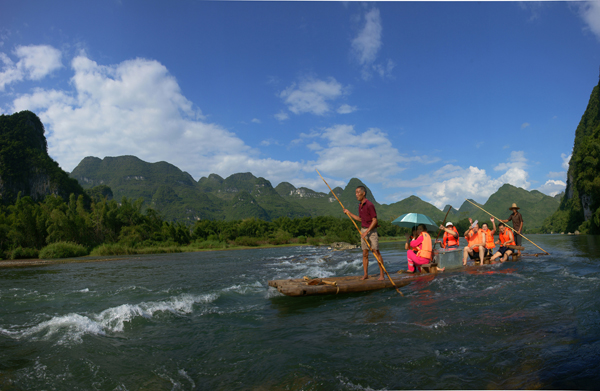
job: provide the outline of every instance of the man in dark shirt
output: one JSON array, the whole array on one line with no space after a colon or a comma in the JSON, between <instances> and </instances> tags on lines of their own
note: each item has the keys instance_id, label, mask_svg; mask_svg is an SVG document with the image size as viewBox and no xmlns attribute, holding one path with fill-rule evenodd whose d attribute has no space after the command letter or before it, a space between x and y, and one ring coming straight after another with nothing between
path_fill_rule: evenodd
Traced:
<instances>
[{"instance_id":1,"label":"man in dark shirt","mask_svg":"<svg viewBox=\"0 0 600 391\"><path fill-rule=\"evenodd\" d=\"M519 206L518 208L515 202L509 209L513 212L507 220L500 220L501 222L506 223L509 221L512 221L513 225L515 244L521 247L522 239L521 233L524 225L522 215L518 212ZM520 256L521 252L519 249L517 255Z\"/></svg>"},{"instance_id":2,"label":"man in dark shirt","mask_svg":"<svg viewBox=\"0 0 600 391\"><path fill-rule=\"evenodd\" d=\"M378 224L376 211L374 205L366 197L366 188L363 186L358 186L355 193L356 197L359 202L359 216L353 214L348 210L344 208L344 213L356 220L361 222L361 247L363 251L363 264L364 274L362 278L363 280L368 279L368 260L369 248L366 242L368 240L375 255L383 263L378 247L378 239L377 228ZM382 266L379 264L380 274L378 280L384 280L384 272Z\"/></svg>"}]
</instances>

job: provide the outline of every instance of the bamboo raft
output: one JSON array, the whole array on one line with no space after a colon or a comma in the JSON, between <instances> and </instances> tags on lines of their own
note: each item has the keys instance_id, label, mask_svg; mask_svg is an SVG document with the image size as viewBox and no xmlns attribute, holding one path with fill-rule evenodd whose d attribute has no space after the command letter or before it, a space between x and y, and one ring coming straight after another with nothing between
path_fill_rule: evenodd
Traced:
<instances>
[{"instance_id":1,"label":"bamboo raft","mask_svg":"<svg viewBox=\"0 0 600 391\"><path fill-rule=\"evenodd\" d=\"M365 280L361 280L362 276L351 276L310 279L306 277L297 279L273 280L268 281L269 286L276 288L281 293L288 296L306 296L336 294L354 292L360 292L384 289L394 287L391 281L387 278L382 281L377 280L378 275L374 275ZM392 274L391 277L397 287L405 286L418 277L424 275L421 273L413 274Z\"/></svg>"},{"instance_id":2,"label":"bamboo raft","mask_svg":"<svg viewBox=\"0 0 600 391\"><path fill-rule=\"evenodd\" d=\"M331 295L354 292L362 292L393 288L392 282L388 279L381 281L377 279L379 275L374 275L365 280L360 279L363 276L351 276L320 278L315 278L311 279L307 277L293 279L277 280L272 280L268 281L268 285L276 289L282 294L295 297L319 295ZM391 277L397 287L403 287L420 278L429 274L436 275L438 271L436 262L420 266L424 272L408 273L404 271L392 274ZM481 262L474 260L474 266L454 269L452 271L471 270L481 267ZM520 257L511 255L508 261L517 261ZM509 246L516 250L523 250L523 247L515 246ZM523 254L521 255L537 256L543 254ZM485 258L484 264L489 263L489 258Z\"/></svg>"}]
</instances>

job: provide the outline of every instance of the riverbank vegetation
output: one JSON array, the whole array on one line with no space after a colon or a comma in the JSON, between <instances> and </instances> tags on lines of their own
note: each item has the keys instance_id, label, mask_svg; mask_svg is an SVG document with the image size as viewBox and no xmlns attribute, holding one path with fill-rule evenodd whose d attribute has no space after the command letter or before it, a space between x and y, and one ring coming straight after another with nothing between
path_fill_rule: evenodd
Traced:
<instances>
[{"instance_id":1,"label":"riverbank vegetation","mask_svg":"<svg viewBox=\"0 0 600 391\"><path fill-rule=\"evenodd\" d=\"M354 244L359 244L359 237L355 227L349 219L329 216L309 217L280 217L270 222L254 218L226 221L199 220L192 225L166 221L152 208L143 208L143 201L123 198L120 203L98 194L91 193L89 197L71 195L68 201L56 196L48 196L41 202L35 202L29 197L18 196L14 204L0 207L0 255L1 259L64 258L89 255L98 256L179 252L297 244L318 245L342 241ZM406 230L383 220L378 229L380 237L402 237Z\"/></svg>"}]
</instances>

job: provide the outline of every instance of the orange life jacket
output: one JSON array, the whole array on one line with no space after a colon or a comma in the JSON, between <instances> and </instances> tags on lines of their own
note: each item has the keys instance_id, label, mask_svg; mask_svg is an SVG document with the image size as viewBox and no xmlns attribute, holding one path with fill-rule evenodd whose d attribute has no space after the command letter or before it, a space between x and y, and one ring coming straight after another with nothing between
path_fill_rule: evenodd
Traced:
<instances>
[{"instance_id":1,"label":"orange life jacket","mask_svg":"<svg viewBox=\"0 0 600 391\"><path fill-rule=\"evenodd\" d=\"M493 249L495 246L494 242L494 238L491 231L488 229L485 233L486 237L485 248L488 249Z\"/></svg>"},{"instance_id":2,"label":"orange life jacket","mask_svg":"<svg viewBox=\"0 0 600 391\"><path fill-rule=\"evenodd\" d=\"M425 232L422 232L421 235L423 236L423 240L417 253L417 256L428 259L431 259L432 251L432 245L431 238L429 234Z\"/></svg>"},{"instance_id":3,"label":"orange life jacket","mask_svg":"<svg viewBox=\"0 0 600 391\"><path fill-rule=\"evenodd\" d=\"M468 242L468 246L470 247L475 243L481 243L482 241L482 236L481 238L482 232L481 230L477 230L479 231L475 234L473 233L472 232L470 237L465 236Z\"/></svg>"},{"instance_id":4,"label":"orange life jacket","mask_svg":"<svg viewBox=\"0 0 600 391\"><path fill-rule=\"evenodd\" d=\"M514 239L510 232L508 228L506 228L504 233L499 233L499 238L501 245L502 246L515 245Z\"/></svg>"},{"instance_id":5,"label":"orange life jacket","mask_svg":"<svg viewBox=\"0 0 600 391\"><path fill-rule=\"evenodd\" d=\"M447 232L444 233L443 238L442 244L443 248L447 248L448 246L452 246L459 245L459 237L457 229L453 225L452 229L457 235L456 237L447 233Z\"/></svg>"}]
</instances>

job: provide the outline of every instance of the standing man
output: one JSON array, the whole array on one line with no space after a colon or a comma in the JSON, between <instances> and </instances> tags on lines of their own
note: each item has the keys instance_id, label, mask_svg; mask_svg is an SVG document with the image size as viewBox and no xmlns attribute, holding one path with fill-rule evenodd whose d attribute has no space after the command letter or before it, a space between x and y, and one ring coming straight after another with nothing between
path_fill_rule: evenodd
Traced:
<instances>
[{"instance_id":1,"label":"standing man","mask_svg":"<svg viewBox=\"0 0 600 391\"><path fill-rule=\"evenodd\" d=\"M517 246L521 246L522 238L521 234L523 229L524 224L522 216L518 211L519 208L515 202L509 209L513 212L507 220L499 220L502 222L507 224L510 220L513 223L514 239ZM521 255L521 251L517 249L517 255L519 256Z\"/></svg>"},{"instance_id":2,"label":"standing man","mask_svg":"<svg viewBox=\"0 0 600 391\"><path fill-rule=\"evenodd\" d=\"M376 211L374 205L366 197L367 194L365 186L358 186L355 191L356 197L359 202L359 216L353 214L348 210L344 208L344 213L356 220L361 222L361 246L363 253L363 265L364 273L362 280L368 279L368 260L369 248L365 240L369 240L373 252L380 261L383 262L378 247L378 239L377 228L378 224ZM384 280L384 272L382 266L379 264L380 274L378 280Z\"/></svg>"}]
</instances>

